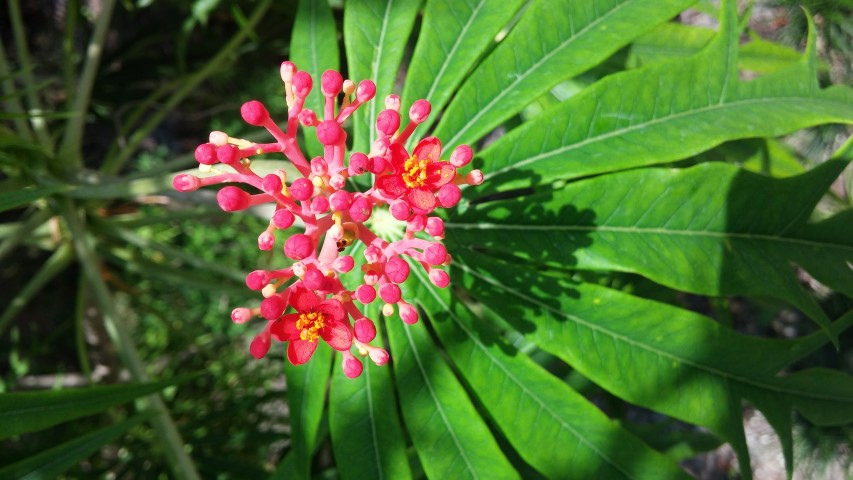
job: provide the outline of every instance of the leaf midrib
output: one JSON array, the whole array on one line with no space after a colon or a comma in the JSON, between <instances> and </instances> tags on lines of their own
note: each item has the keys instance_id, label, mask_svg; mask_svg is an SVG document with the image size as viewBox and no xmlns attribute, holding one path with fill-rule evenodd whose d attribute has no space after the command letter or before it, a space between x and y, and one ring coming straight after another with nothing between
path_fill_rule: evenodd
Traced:
<instances>
[{"instance_id":1,"label":"leaf midrib","mask_svg":"<svg viewBox=\"0 0 853 480\"><path fill-rule=\"evenodd\" d=\"M422 362L416 346L408 328L402 326L402 329L405 333L412 353L422 377L425 385L442 420L468 470L475 479L479 477L467 457L457 436L442 407L441 403L437 397Z\"/></svg>"},{"instance_id":2,"label":"leaf midrib","mask_svg":"<svg viewBox=\"0 0 853 480\"><path fill-rule=\"evenodd\" d=\"M683 230L656 228L601 226L569 225L533 225L490 223L485 222L473 223L459 223L447 222L444 227L451 229L455 228L462 229L538 231L600 232L617 233L707 237L715 239L761 241L782 244L821 248L833 248L853 253L853 246L788 237L783 237L766 234L756 234L736 232L722 232L703 230Z\"/></svg>"},{"instance_id":3,"label":"leaf midrib","mask_svg":"<svg viewBox=\"0 0 853 480\"><path fill-rule=\"evenodd\" d=\"M612 130L603 134L586 138L582 141L544 152L510 164L500 169L489 172L484 175L485 180L510 170L518 169L532 163L598 142L630 133L634 131L650 127L667 122L679 120L696 115L700 115L719 110L747 106L753 104L776 103L784 101L805 102L811 102L810 107L816 103L838 103L822 98L795 96L778 96L776 97L768 97L745 99L710 105L653 119L617 130ZM486 151L483 156L487 156L494 147Z\"/></svg>"},{"instance_id":4,"label":"leaf midrib","mask_svg":"<svg viewBox=\"0 0 853 480\"><path fill-rule=\"evenodd\" d=\"M507 286L499 283L473 270L463 263L458 262L458 266L468 273L554 314L556 316L561 316L586 328L610 337L615 341L622 342L649 353L675 361L696 369L730 380L773 392L789 395L796 397L849 403L853 403L853 398L834 395L821 395L766 383L730 373L692 360L685 359L679 356L636 341L578 317L556 309L547 304Z\"/></svg>"},{"instance_id":5,"label":"leaf midrib","mask_svg":"<svg viewBox=\"0 0 853 480\"><path fill-rule=\"evenodd\" d=\"M585 445L614 468L625 475L626 478L633 478L629 473L625 471L608 456L591 443L569 424L563 421L561 417L548 407L546 403L544 402L524 385L517 377L506 369L503 364L496 359L488 350L458 318L434 291L428 278L424 278L423 272L419 269L414 269L415 274L432 296L450 316L453 320L465 333L468 337L477 347L484 354L514 383L530 398L534 400L540 407L540 410L546 411L552 418L557 423L565 429L569 431L577 440Z\"/></svg>"},{"instance_id":6,"label":"leaf midrib","mask_svg":"<svg viewBox=\"0 0 853 480\"><path fill-rule=\"evenodd\" d=\"M548 61L552 57L569 46L576 40L586 34L588 30L596 26L602 21L628 4L635 0L629 0L620 4L579 31L558 46L535 63L521 75L517 76L515 80L505 87L501 89L501 92L482 108L478 109L477 114L467 121L464 127L446 142L447 145L454 145L458 138L462 137L473 125L499 101L514 91L515 86L540 68L542 64Z\"/></svg>"}]
</instances>

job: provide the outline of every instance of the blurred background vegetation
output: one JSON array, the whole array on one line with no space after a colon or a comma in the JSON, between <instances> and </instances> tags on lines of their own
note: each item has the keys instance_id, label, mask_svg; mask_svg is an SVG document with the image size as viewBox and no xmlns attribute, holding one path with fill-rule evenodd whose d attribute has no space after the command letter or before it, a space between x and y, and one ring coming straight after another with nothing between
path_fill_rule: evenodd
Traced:
<instances>
[{"instance_id":1,"label":"blurred background vegetation","mask_svg":"<svg viewBox=\"0 0 853 480\"><path fill-rule=\"evenodd\" d=\"M193 196L173 195L168 190L173 173L196 165L191 152L213 130L223 130L236 137L252 137L237 113L244 100L263 99L275 118L286 113L276 66L290 54L296 1L158 0L9 0L0 11L0 76L3 110L0 119L0 283L0 392L51 389L143 379L176 379L201 372L165 392L165 404L202 478L258 478L274 470L289 447L286 390L281 358L252 361L247 346L255 331L229 322L231 309L258 301L242 282L246 272L267 266L272 257L256 248L255 237L266 225L252 215L226 215L217 208L210 190ZM819 54L825 63L825 81L851 84L853 61L853 12L850 1L758 1L749 31L800 49L807 29L800 3L816 14ZM66 472L66 477L162 478L171 476L170 460L158 426L137 424ZM804 321L794 312L733 299L668 298L669 293L658 288L643 295L694 306L702 312L727 311L741 330L769 336L792 336ZM0 467L128 417L146 405L137 403L0 441ZM824 127L791 139L795 158L806 163L824 158L848 132L841 127ZM817 447L827 435L845 436L849 431L801 433ZM318 470L334 477L328 450L317 457ZM585 393L600 396L618 414L620 401L596 388ZM850 445L837 438L829 444L829 461ZM826 356L852 372L853 355ZM135 349L141 372L128 365L127 348ZM638 291L648 286L635 277L624 281ZM629 56L623 51L612 59L620 70ZM100 49L101 58L92 63L92 45ZM710 2L700 2L697 12L713 8ZM707 479L724 471L709 466ZM334 11L340 25L342 12L339 0Z\"/></svg>"}]
</instances>

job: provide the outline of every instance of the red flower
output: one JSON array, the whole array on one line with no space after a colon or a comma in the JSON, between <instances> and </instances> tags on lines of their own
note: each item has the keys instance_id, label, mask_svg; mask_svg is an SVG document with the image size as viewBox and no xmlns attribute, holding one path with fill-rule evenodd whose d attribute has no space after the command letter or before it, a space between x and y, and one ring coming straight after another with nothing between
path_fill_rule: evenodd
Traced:
<instances>
[{"instance_id":1,"label":"red flower","mask_svg":"<svg viewBox=\"0 0 853 480\"><path fill-rule=\"evenodd\" d=\"M434 137L427 137L420 141L410 156L402 145L395 143L390 146L391 165L395 173L388 175L382 175L377 178L376 185L382 194L390 198L403 198L415 214L427 214L433 211L437 203L435 195L439 188L454 180L456 173L456 168L447 161L440 161L441 147L440 141Z\"/></svg>"},{"instance_id":2,"label":"red flower","mask_svg":"<svg viewBox=\"0 0 853 480\"><path fill-rule=\"evenodd\" d=\"M273 324L270 330L272 335L283 341L289 341L287 352L288 360L295 365L300 365L308 361L318 346L318 338L321 338L338 351L347 351L352 345L352 333L346 324L346 312L341 302L335 299L321 300L315 293L303 287L295 287L290 294L290 303L297 312L283 316L280 320Z\"/></svg>"}]
</instances>

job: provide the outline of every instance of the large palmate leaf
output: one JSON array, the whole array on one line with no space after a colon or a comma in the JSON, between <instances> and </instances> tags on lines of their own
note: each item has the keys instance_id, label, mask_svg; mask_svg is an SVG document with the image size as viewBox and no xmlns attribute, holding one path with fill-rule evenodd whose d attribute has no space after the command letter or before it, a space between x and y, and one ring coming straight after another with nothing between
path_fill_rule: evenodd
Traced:
<instances>
[{"instance_id":1,"label":"large palmate leaf","mask_svg":"<svg viewBox=\"0 0 853 480\"><path fill-rule=\"evenodd\" d=\"M833 231L833 235L819 236L806 221L816 203L848 162L835 159L804 175L783 179L766 178L723 163L709 163L683 170L642 169L575 182L564 188L506 201L495 201L478 205L447 224L448 240L470 248L505 253L555 266L635 272L673 288L706 295L750 294L772 297L791 302L827 329L829 323L824 313L800 287L790 262L806 267L818 279L847 294L853 294L853 230L840 228L832 218L816 229Z\"/></svg>"},{"instance_id":2,"label":"large palmate leaf","mask_svg":"<svg viewBox=\"0 0 853 480\"><path fill-rule=\"evenodd\" d=\"M720 33L707 48L687 61L667 62L610 76L506 135L481 153L486 179L481 191L530 186L555 180L673 161L701 152L727 140L760 136L775 136L813 125L836 122L853 123L853 90L842 85L820 90L816 80L813 33L805 55L797 65L749 82L738 80L736 22L733 2L727 2Z\"/></svg>"},{"instance_id":3,"label":"large palmate leaf","mask_svg":"<svg viewBox=\"0 0 853 480\"><path fill-rule=\"evenodd\" d=\"M394 370L404 421L428 478L475 478L506 479L520 478L500 450L499 446L463 389L423 328L409 328L396 318L390 318L386 323L394 360Z\"/></svg>"},{"instance_id":4,"label":"large palmate leaf","mask_svg":"<svg viewBox=\"0 0 853 480\"><path fill-rule=\"evenodd\" d=\"M340 466L339 473L342 479L406 479L412 477L406 453L406 442L395 406L397 402L389 366L378 367L367 361L361 376L356 379L347 378L341 369L336 369L333 374L329 397L329 426L335 454ZM379 318L379 302L366 306L364 313L368 318ZM382 345L382 338L379 334L374 344Z\"/></svg>"},{"instance_id":5,"label":"large palmate leaf","mask_svg":"<svg viewBox=\"0 0 853 480\"><path fill-rule=\"evenodd\" d=\"M478 320L464 303L452 296L448 290L441 290L431 284L422 272L418 272L417 282L412 282L409 291L427 313L442 343L479 400L523 459L548 478L605 478L658 479L687 477L678 467L613 422L593 404L524 355L492 334L490 326Z\"/></svg>"},{"instance_id":6,"label":"large palmate leaf","mask_svg":"<svg viewBox=\"0 0 853 480\"><path fill-rule=\"evenodd\" d=\"M344 13L344 37L350 78L357 82L363 79L370 79L376 84L377 98L358 110L353 117L354 131L353 151L368 151L376 137L373 124L378 114L384 107L384 98L395 91L395 82L404 51L422 0L367 0L355 2L349 2Z\"/></svg>"},{"instance_id":7,"label":"large palmate leaf","mask_svg":"<svg viewBox=\"0 0 853 480\"><path fill-rule=\"evenodd\" d=\"M512 18L524 2L519 0L506 0L499 2L484 0L429 0L424 10L420 34L408 71L402 97L402 104L407 108L414 101L423 98L428 99L434 110L442 109L457 87L462 82L474 63L493 42L500 31ZM434 114L421 128L426 130L435 118Z\"/></svg>"},{"instance_id":8,"label":"large palmate leaf","mask_svg":"<svg viewBox=\"0 0 853 480\"><path fill-rule=\"evenodd\" d=\"M776 341L742 335L726 329L704 316L595 285L569 282L545 276L524 266L503 264L479 255L465 255L455 278L460 279L476 298L495 311L539 346L559 357L604 388L626 400L708 428L722 435L739 450L742 462L747 458L741 424L740 399L745 398L761 406L767 405L767 399L773 397L776 406L768 417L774 424L786 443L790 444L790 424L777 422L779 409L783 409L788 423L791 409L795 408L811 421L822 424L843 424L853 420L853 378L836 371L813 370L782 377L776 375L780 368L810 352L822 342L821 336L815 335L796 341ZM853 322L853 315L848 315L834 330L841 330Z\"/></svg>"},{"instance_id":9,"label":"large palmate leaf","mask_svg":"<svg viewBox=\"0 0 853 480\"><path fill-rule=\"evenodd\" d=\"M461 143L471 144L563 80L572 77L601 62L656 24L669 19L691 5L696 0L612 0L591 2L540 0L532 4L508 36L479 66L462 87L447 109L435 132L449 147ZM644 22L636 21L641 16Z\"/></svg>"}]
</instances>

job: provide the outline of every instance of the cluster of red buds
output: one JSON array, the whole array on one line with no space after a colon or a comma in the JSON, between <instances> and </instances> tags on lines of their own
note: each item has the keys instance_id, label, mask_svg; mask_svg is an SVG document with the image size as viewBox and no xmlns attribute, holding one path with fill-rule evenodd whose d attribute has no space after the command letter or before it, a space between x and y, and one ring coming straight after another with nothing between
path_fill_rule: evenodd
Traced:
<instances>
[{"instance_id":1,"label":"cluster of red buds","mask_svg":"<svg viewBox=\"0 0 853 480\"><path fill-rule=\"evenodd\" d=\"M419 321L416 308L402 298L400 286L409 276L411 266L423 268L432 284L443 289L450 283L447 272L440 267L449 265L450 257L442 243L445 226L434 210L456 206L461 196L459 185L483 183L482 173L476 169L462 176L456 171L471 162L472 150L465 144L454 149L447 161L441 160L441 141L432 137L421 139L410 154L404 146L416 127L427 119L431 108L429 101L417 100L409 109L409 123L401 130L400 98L390 94L376 120L378 136L369 153L354 152L346 159L346 134L343 125L356 109L375 97L376 85L368 79L356 84L332 69L323 73L320 87L325 100L322 118L303 105L313 86L312 77L287 60L280 65L289 117L283 131L259 100L242 104L241 117L250 125L264 127L276 141L269 143L253 143L216 131L194 151L202 172L213 175L199 177L184 173L173 178L174 189L185 193L207 185L230 183L217 191L217 202L224 211L232 212L267 203L276 205L268 227L258 238L259 250L272 250L278 232L297 227L305 229L286 238L282 251L294 263L280 270L255 270L248 275L245 284L265 297L257 308L234 308L231 319L238 324L259 316L266 320L265 328L251 341L250 352L256 359L266 356L273 340L287 343L287 358L296 366L309 360L321 339L342 353L344 374L353 379L361 374L364 364L351 350L381 366L389 360L387 350L371 344L376 335L376 324L362 314L355 301L365 305L381 298L385 317L397 313L407 325ZM291 180L282 169L261 177L251 169L251 157L282 152L299 174ZM382 239L365 223L382 208L405 230L400 240ZM308 161L298 145L296 136L299 126L314 128L324 154ZM358 251L362 257L360 282L351 289L342 284L341 276L355 270L356 260L348 252ZM369 175L371 188L363 192L346 190L348 178ZM220 164L234 171L220 171Z\"/></svg>"}]
</instances>

